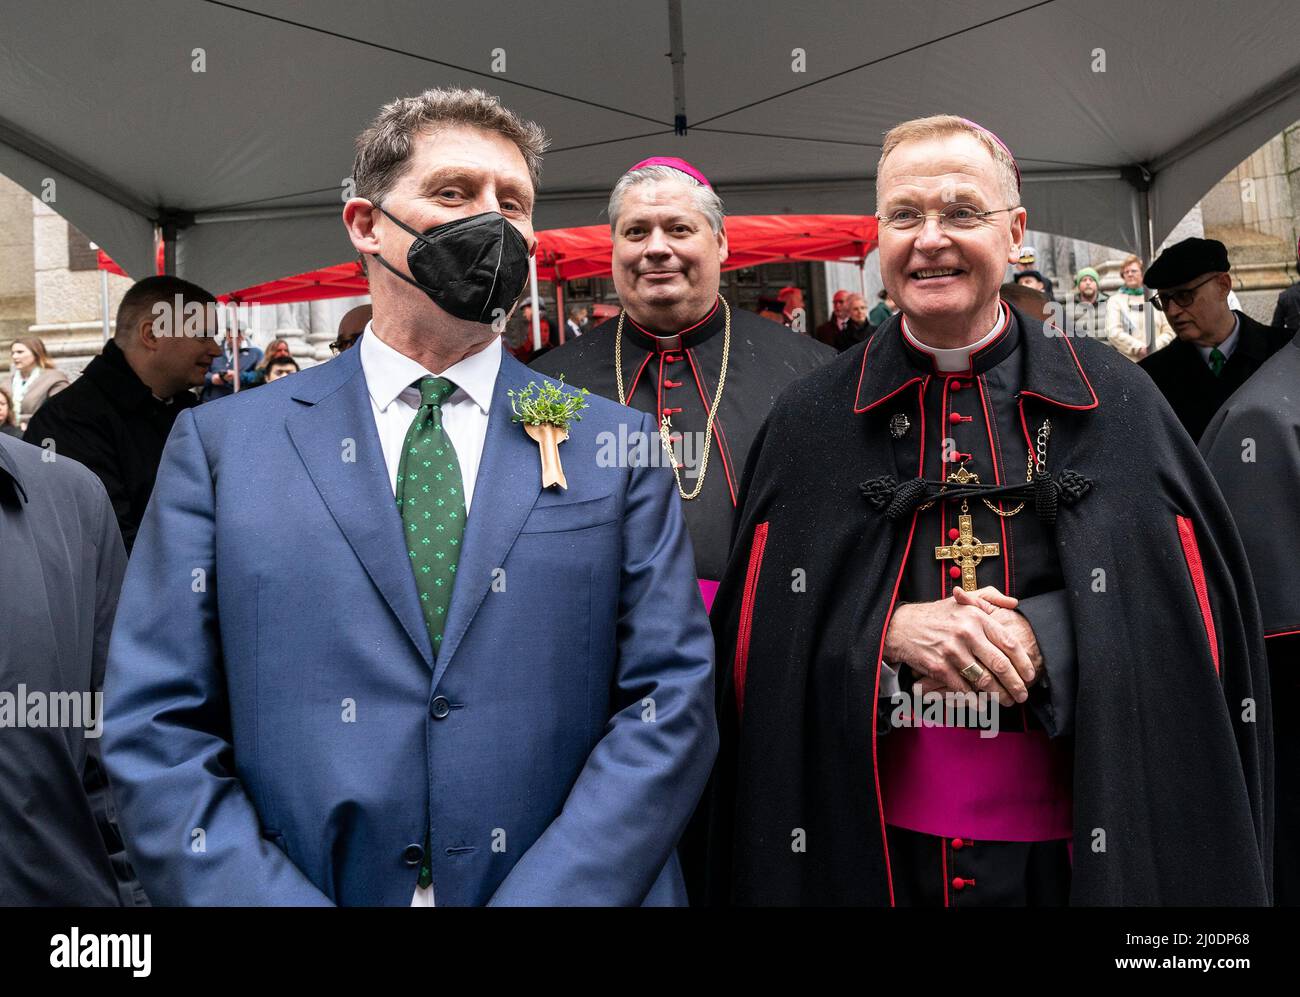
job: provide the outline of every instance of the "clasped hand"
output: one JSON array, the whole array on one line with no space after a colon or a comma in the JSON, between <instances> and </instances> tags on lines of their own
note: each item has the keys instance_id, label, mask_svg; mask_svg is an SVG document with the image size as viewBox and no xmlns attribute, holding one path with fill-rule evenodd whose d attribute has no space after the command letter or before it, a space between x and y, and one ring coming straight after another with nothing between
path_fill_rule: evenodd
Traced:
<instances>
[{"instance_id":1,"label":"clasped hand","mask_svg":"<svg viewBox=\"0 0 1300 997\"><path fill-rule=\"evenodd\" d=\"M949 598L933 602L905 604L894 611L885 639L884 658L892 665L906 664L920 676L922 691L986 692L996 696L1003 707L1028 699L1028 689L1041 675L1042 657L1032 627L1024 616L1014 610L1019 601L990 585L971 593L957 587ZM983 666L985 672L972 684L960 672L975 662Z\"/></svg>"}]
</instances>

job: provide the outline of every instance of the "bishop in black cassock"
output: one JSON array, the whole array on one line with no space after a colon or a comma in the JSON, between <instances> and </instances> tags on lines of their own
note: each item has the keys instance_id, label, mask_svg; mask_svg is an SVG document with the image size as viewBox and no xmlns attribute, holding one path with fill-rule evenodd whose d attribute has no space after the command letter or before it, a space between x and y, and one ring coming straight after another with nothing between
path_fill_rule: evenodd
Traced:
<instances>
[{"instance_id":1,"label":"bishop in black cassock","mask_svg":"<svg viewBox=\"0 0 1300 997\"><path fill-rule=\"evenodd\" d=\"M1225 504L1188 437L1143 374L1100 342L1070 339L997 299L1003 266L1017 256L1027 214L1018 204L1018 170L1002 142L964 119L945 116L903 124L886 136L878 175L882 276L902 309L870 338L786 391L756 443L744 481L735 547L714 608L722 739L710 806L709 895L718 903L946 906L1101 904L1264 904L1271 880L1271 722L1263 640L1244 551Z\"/></svg>"},{"instance_id":2,"label":"bishop in black cassock","mask_svg":"<svg viewBox=\"0 0 1300 997\"><path fill-rule=\"evenodd\" d=\"M669 423L671 441L683 466L678 483L688 496L705 475L698 495L683 502L703 592L708 603L725 566L743 469L753 440L780 392L793 381L836 356L832 348L727 303L718 294L720 268L727 255L720 203L702 173L681 160L662 157L638 163L616 184L609 207L614 246L613 275L625 311L582 337L539 357L531 366L540 372L648 412ZM722 393L712 425L707 466L701 468L709 415L720 389ZM649 441L652 457L668 462L659 438Z\"/></svg>"}]
</instances>

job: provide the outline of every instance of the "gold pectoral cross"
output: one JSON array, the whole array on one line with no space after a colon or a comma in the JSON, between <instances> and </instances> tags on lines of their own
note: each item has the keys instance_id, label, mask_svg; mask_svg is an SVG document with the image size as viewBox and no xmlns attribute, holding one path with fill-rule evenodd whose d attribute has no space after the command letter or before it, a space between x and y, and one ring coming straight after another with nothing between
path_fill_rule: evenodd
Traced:
<instances>
[{"instance_id":1,"label":"gold pectoral cross","mask_svg":"<svg viewBox=\"0 0 1300 997\"><path fill-rule=\"evenodd\" d=\"M959 536L953 544L935 547L935 558L941 560L952 559L961 567L962 577L962 588L968 591L973 591L977 589L976 568L983 558L1000 555L1000 545L995 543L983 543L973 536L972 517L968 514L963 513L958 515L958 526Z\"/></svg>"}]
</instances>

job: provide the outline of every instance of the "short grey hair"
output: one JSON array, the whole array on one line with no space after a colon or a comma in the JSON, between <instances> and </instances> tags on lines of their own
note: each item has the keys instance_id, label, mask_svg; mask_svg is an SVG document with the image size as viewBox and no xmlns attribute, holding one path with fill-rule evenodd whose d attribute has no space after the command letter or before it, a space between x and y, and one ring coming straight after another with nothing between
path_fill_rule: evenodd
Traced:
<instances>
[{"instance_id":1,"label":"short grey hair","mask_svg":"<svg viewBox=\"0 0 1300 997\"><path fill-rule=\"evenodd\" d=\"M632 170L622 176L612 189L607 209L612 234L616 231L624 194L633 187L645 183L663 183L674 182L684 185L690 194L695 208L706 216L715 235L722 231L724 214L723 203L715 192L687 174L668 166L652 165Z\"/></svg>"}]
</instances>

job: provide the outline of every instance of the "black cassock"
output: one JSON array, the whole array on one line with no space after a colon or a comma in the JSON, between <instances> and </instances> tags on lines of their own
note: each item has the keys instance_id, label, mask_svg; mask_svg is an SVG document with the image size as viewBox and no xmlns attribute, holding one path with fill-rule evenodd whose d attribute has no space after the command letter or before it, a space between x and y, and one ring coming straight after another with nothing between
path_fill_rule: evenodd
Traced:
<instances>
[{"instance_id":1,"label":"black cassock","mask_svg":"<svg viewBox=\"0 0 1300 997\"><path fill-rule=\"evenodd\" d=\"M836 356L833 349L749 312L731 308L731 344L723 395L715 422L710 456L701 495L683 504L700 580L716 582L724 570L743 467L752 443L777 396L788 384ZM672 337L652 335L627 317L624 323L622 362L627 404L660 418L669 416L673 434L691 434L691 440L674 441L686 462L698 468L709 408L716 392L723 355L724 310L720 298L702 319ZM618 401L614 361L617 318L604 322L585 335L536 359L531 367L553 378L563 374L566 383ZM684 472L680 482L689 494L698 481ZM661 443L657 438L649 444L661 456Z\"/></svg>"},{"instance_id":2,"label":"black cassock","mask_svg":"<svg viewBox=\"0 0 1300 997\"><path fill-rule=\"evenodd\" d=\"M1275 901L1280 905L1300 905L1300 729L1293 705L1300 700L1300 591L1295 580L1296 538L1300 536L1300 338L1293 338L1229 399L1204 434L1200 446L1237 521L1252 570L1262 616L1272 684L1277 785L1276 796Z\"/></svg>"},{"instance_id":3,"label":"black cassock","mask_svg":"<svg viewBox=\"0 0 1300 997\"><path fill-rule=\"evenodd\" d=\"M749 904L903 904L960 903L1266 904L1271 876L1271 731L1264 645L1244 552L1227 508L1198 454L1145 375L1104 344L1063 339L1011 309L1007 331L973 357L973 369L953 376L936 372L931 357L906 345L895 315L868 340L786 392L754 447L746 473L735 548L712 613L718 645L719 717L722 739L709 814L709 895L714 902ZM1002 712L1003 730L1042 737L1067 754L1068 838L972 848L886 824L891 737L882 703L884 633L897 602L937 600L951 591L953 562L936 559L961 504L948 499L890 518L877 486L965 467L986 483L1023 484L1029 450L1048 419L1047 472L1090 485L1062 495L1054 520L1040 519L1037 502L1005 520L971 498L972 534L1002 549L976 567L979 585L994 584L1020 598L1042 647L1047 673L1025 708Z\"/></svg>"},{"instance_id":4,"label":"black cassock","mask_svg":"<svg viewBox=\"0 0 1300 997\"><path fill-rule=\"evenodd\" d=\"M1166 398L1192 439L1198 441L1210 421L1229 396L1245 383L1291 336L1285 330L1262 325L1243 313L1236 312L1240 325L1239 339L1232 354L1225 363L1219 375L1215 376L1195 345L1179 338L1140 361L1139 365L1150 375Z\"/></svg>"}]
</instances>

